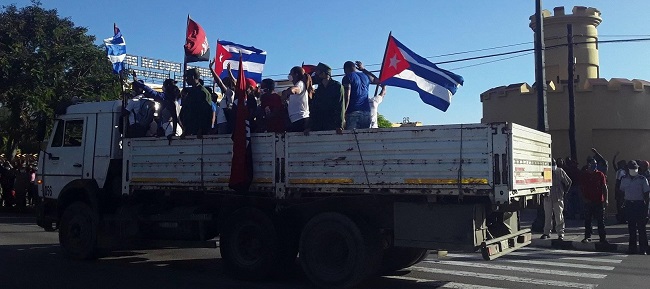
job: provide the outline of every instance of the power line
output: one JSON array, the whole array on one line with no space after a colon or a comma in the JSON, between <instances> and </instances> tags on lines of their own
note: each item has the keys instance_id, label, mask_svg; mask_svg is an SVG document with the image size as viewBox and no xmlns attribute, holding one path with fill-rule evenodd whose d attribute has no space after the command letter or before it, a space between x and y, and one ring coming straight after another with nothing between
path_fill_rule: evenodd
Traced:
<instances>
[{"instance_id":1,"label":"power line","mask_svg":"<svg viewBox=\"0 0 650 289\"><path fill-rule=\"evenodd\" d=\"M450 69L453 70L458 70L471 67L478 66L491 63L498 62L511 59L529 55L533 54L535 52L529 52L523 54L507 57L495 60L483 62L471 65L463 66Z\"/></svg>"},{"instance_id":2,"label":"power line","mask_svg":"<svg viewBox=\"0 0 650 289\"><path fill-rule=\"evenodd\" d=\"M521 53L534 51L534 48L528 48L530 49L525 49L500 53L471 57L464 58L434 63L436 65L482 59L495 57ZM612 40L598 40L594 41L574 42L574 45L585 44L597 44L620 43L635 42L650 41L650 37L645 38L618 39ZM556 49L561 47L565 47L569 44L564 43L545 47L546 50ZM285 74L279 74L275 75L269 75L264 77L278 76L282 76ZM464 51L455 54L471 53L468 51ZM473 65L466 66L460 68L465 68L479 65L481 64ZM498 49L493 47L491 48L481 49L483 50ZM338 76L342 76L345 74L339 74L335 75L331 75L334 77ZM498 61L489 61L482 64L492 63ZM516 57L510 57L508 58L503 58L503 60L511 59ZM372 64L367 66L376 66L381 64ZM521 44L513 44L511 45L505 45L508 46L515 46ZM379 70L373 70L370 72L379 72ZM437 56L427 57L428 58L436 57ZM336 70L342 70L340 69L333 69ZM558 38L563 38L561 37L555 37ZM518 57L524 55L519 55ZM527 53L526 55L531 54Z\"/></svg>"}]
</instances>

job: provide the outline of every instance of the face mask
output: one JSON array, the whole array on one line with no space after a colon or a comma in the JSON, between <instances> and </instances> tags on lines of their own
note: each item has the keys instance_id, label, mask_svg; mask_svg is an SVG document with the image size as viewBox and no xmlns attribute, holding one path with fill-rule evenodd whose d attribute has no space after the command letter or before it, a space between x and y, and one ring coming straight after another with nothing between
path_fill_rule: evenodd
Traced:
<instances>
[{"instance_id":1,"label":"face mask","mask_svg":"<svg viewBox=\"0 0 650 289\"><path fill-rule=\"evenodd\" d=\"M291 82L293 82L293 78L291 74L288 75L288 80Z\"/></svg>"},{"instance_id":2,"label":"face mask","mask_svg":"<svg viewBox=\"0 0 650 289\"><path fill-rule=\"evenodd\" d=\"M638 170L636 169L630 169L629 172L630 176L634 177L638 175Z\"/></svg>"},{"instance_id":3,"label":"face mask","mask_svg":"<svg viewBox=\"0 0 650 289\"><path fill-rule=\"evenodd\" d=\"M552 170L556 170L557 168L557 166L556 165L552 165Z\"/></svg>"}]
</instances>

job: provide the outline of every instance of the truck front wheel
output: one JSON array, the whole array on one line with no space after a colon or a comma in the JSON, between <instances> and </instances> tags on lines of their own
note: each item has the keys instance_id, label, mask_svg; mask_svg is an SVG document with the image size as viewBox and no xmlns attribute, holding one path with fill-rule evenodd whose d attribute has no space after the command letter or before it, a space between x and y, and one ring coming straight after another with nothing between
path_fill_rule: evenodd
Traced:
<instances>
[{"instance_id":1,"label":"truck front wheel","mask_svg":"<svg viewBox=\"0 0 650 289\"><path fill-rule=\"evenodd\" d=\"M306 224L302 232L300 239L299 259L305 273L314 284L322 288L350 288L361 282L366 278L375 273L382 255L381 240L379 232L374 230L364 222L360 221L356 223L346 216L339 213L329 212L317 215Z\"/></svg>"},{"instance_id":2,"label":"truck front wheel","mask_svg":"<svg viewBox=\"0 0 650 289\"><path fill-rule=\"evenodd\" d=\"M75 202L66 208L61 219L59 230L59 241L66 256L78 260L83 260L95 258L97 251L97 245L98 219L89 206L82 202Z\"/></svg>"},{"instance_id":3,"label":"truck front wheel","mask_svg":"<svg viewBox=\"0 0 650 289\"><path fill-rule=\"evenodd\" d=\"M224 222L224 226L221 232L220 243L220 250L226 272L234 278L245 280L262 280L268 278L278 266L276 266L276 254L278 246L278 237L271 219L265 214L259 210L254 208L244 208L235 212Z\"/></svg>"}]
</instances>

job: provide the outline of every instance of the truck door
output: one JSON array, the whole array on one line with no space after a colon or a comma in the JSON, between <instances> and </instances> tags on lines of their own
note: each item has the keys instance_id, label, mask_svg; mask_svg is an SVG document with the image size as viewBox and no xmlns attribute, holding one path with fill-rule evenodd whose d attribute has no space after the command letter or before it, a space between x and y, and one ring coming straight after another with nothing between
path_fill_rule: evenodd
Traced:
<instances>
[{"instance_id":1,"label":"truck door","mask_svg":"<svg viewBox=\"0 0 650 289\"><path fill-rule=\"evenodd\" d=\"M54 133L51 138L50 143L43 157L42 177L43 179L43 197L57 198L61 190L65 185L74 180L81 179L83 174L84 160L84 138L85 132L84 119L60 119L56 121Z\"/></svg>"}]
</instances>

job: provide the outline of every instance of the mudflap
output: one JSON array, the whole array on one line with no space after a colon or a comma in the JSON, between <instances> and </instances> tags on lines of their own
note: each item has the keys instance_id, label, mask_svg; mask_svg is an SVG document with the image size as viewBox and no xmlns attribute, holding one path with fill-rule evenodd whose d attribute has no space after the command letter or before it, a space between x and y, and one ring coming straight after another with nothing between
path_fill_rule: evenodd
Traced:
<instances>
[{"instance_id":1,"label":"mudflap","mask_svg":"<svg viewBox=\"0 0 650 289\"><path fill-rule=\"evenodd\" d=\"M482 242L480 247L482 256L484 260L493 260L501 256L505 255L518 249L526 246L530 244L532 239L532 234L529 228L528 229L520 230L514 233L503 236Z\"/></svg>"}]
</instances>

